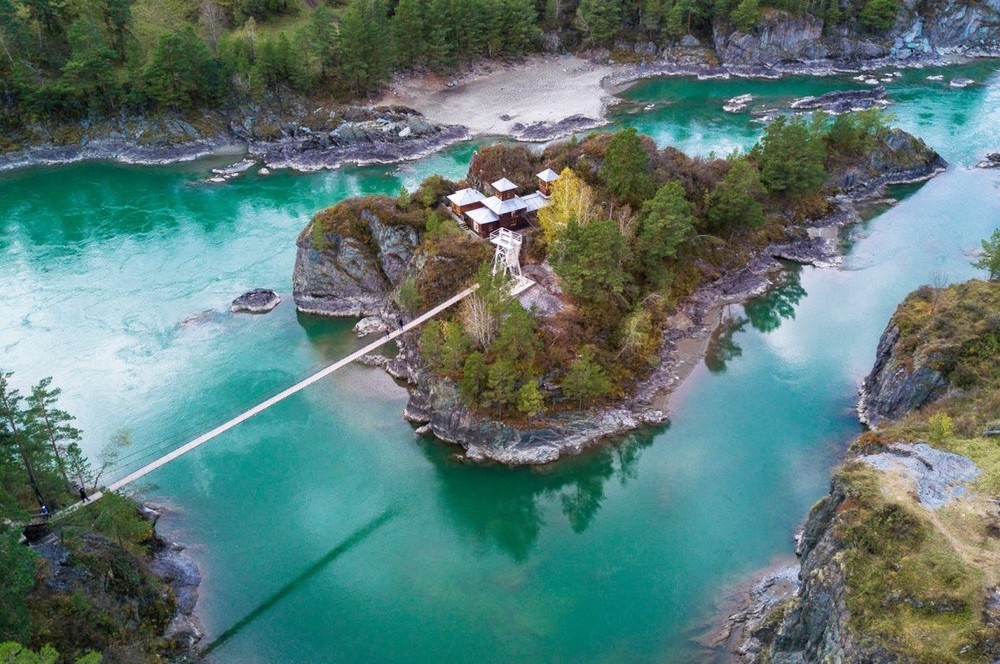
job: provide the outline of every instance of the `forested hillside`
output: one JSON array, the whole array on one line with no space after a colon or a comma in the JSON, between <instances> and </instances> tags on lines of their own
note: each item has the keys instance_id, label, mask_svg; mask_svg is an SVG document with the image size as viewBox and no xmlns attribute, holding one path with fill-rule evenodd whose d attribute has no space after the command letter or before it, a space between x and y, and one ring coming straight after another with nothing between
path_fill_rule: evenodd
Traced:
<instances>
[{"instance_id":1,"label":"forested hillside","mask_svg":"<svg viewBox=\"0 0 1000 664\"><path fill-rule=\"evenodd\" d=\"M544 48L624 47L634 43L670 44L687 34L709 37L714 21L749 30L765 15L778 10L822 16L827 28L847 20L859 30L876 32L893 24L899 0L772 0L773 10L761 6L759 0L299 0L0 0L0 122L9 129L41 117L66 121L143 111L184 110L266 100L277 105L289 92L320 99L346 100L374 94L395 70L428 69L445 74L477 58L511 58Z\"/></svg>"}]
</instances>

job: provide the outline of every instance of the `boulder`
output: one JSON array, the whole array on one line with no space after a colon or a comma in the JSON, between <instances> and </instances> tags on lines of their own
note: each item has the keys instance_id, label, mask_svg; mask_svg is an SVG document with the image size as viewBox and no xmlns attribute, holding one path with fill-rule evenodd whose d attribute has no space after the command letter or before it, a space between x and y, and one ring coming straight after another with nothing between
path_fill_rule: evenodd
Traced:
<instances>
[{"instance_id":1,"label":"boulder","mask_svg":"<svg viewBox=\"0 0 1000 664\"><path fill-rule=\"evenodd\" d=\"M272 290L259 288L247 292L235 299L231 305L231 312L236 313L249 313L258 314L270 312L281 302L280 296Z\"/></svg>"}]
</instances>

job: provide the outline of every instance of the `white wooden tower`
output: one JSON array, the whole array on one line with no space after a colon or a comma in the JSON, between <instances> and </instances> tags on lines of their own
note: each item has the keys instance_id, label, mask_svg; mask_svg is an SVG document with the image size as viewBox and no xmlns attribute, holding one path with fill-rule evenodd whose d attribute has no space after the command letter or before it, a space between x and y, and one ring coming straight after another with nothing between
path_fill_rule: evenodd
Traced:
<instances>
[{"instance_id":1,"label":"white wooden tower","mask_svg":"<svg viewBox=\"0 0 1000 664\"><path fill-rule=\"evenodd\" d=\"M490 242L496 246L492 267L492 271L494 275L499 273L507 275L516 282L522 278L519 256L522 243L522 235L501 227L490 235Z\"/></svg>"}]
</instances>

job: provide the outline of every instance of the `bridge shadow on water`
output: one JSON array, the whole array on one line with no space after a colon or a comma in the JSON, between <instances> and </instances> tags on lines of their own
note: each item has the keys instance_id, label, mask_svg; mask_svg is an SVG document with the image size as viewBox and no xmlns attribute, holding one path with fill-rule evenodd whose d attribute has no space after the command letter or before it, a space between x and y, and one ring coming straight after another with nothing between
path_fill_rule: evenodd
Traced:
<instances>
[{"instance_id":1,"label":"bridge shadow on water","mask_svg":"<svg viewBox=\"0 0 1000 664\"><path fill-rule=\"evenodd\" d=\"M399 510L390 507L363 526L357 529L340 543L300 574L267 598L258 606L217 637L202 650L202 655L207 656L243 630L300 587L306 583L339 557L360 544L382 527L400 514Z\"/></svg>"}]
</instances>

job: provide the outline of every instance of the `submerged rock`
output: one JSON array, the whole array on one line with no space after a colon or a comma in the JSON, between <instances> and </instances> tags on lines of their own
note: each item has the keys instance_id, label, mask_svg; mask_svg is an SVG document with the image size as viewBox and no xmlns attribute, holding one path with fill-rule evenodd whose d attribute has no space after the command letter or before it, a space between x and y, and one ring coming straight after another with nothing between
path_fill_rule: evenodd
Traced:
<instances>
[{"instance_id":1,"label":"submerged rock","mask_svg":"<svg viewBox=\"0 0 1000 664\"><path fill-rule=\"evenodd\" d=\"M808 97L796 100L790 105L793 110L823 110L830 113L839 114L861 110L865 110L875 107L882 108L888 105L885 87L881 85L873 89L867 90L835 91L816 96Z\"/></svg>"},{"instance_id":2,"label":"submerged rock","mask_svg":"<svg viewBox=\"0 0 1000 664\"><path fill-rule=\"evenodd\" d=\"M752 102L754 98L752 94L745 94L729 99L723 106L723 110L727 112L734 113L740 112L746 109L748 105Z\"/></svg>"},{"instance_id":3,"label":"submerged rock","mask_svg":"<svg viewBox=\"0 0 1000 664\"><path fill-rule=\"evenodd\" d=\"M515 137L520 141L544 142L568 136L579 131L596 128L607 124L607 120L591 118L583 115L574 115L554 123L545 121L536 122L528 125L515 132Z\"/></svg>"},{"instance_id":4,"label":"submerged rock","mask_svg":"<svg viewBox=\"0 0 1000 664\"><path fill-rule=\"evenodd\" d=\"M987 154L984 159L977 164L977 168L987 169L1000 168L1000 152L996 152Z\"/></svg>"},{"instance_id":5,"label":"submerged rock","mask_svg":"<svg viewBox=\"0 0 1000 664\"><path fill-rule=\"evenodd\" d=\"M231 305L231 312L236 313L249 313L258 314L270 312L281 302L280 296L272 290L259 288L246 292L234 300Z\"/></svg>"},{"instance_id":6,"label":"submerged rock","mask_svg":"<svg viewBox=\"0 0 1000 664\"><path fill-rule=\"evenodd\" d=\"M246 172L256 164L256 160L247 158L240 161L225 168L211 169L214 176L206 179L207 182L216 183L228 181L237 177Z\"/></svg>"}]
</instances>

